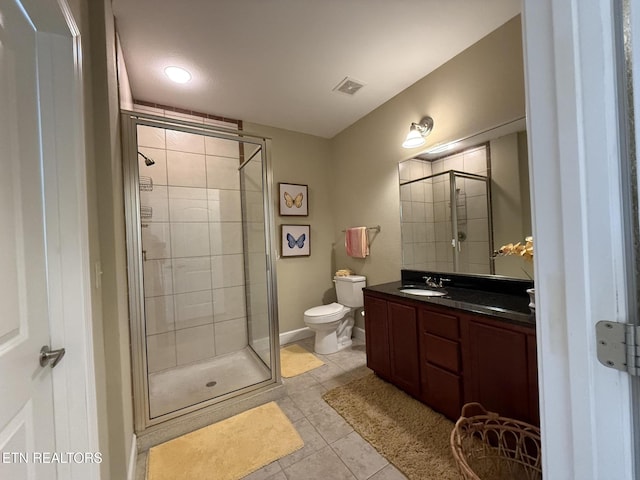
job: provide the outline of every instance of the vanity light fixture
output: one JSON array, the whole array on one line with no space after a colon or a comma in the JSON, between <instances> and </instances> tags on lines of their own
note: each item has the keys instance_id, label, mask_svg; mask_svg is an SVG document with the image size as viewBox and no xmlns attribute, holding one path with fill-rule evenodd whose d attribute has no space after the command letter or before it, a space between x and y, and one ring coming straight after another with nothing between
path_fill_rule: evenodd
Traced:
<instances>
[{"instance_id":1,"label":"vanity light fixture","mask_svg":"<svg viewBox=\"0 0 640 480\"><path fill-rule=\"evenodd\" d=\"M425 144L425 139L429 134L432 131L434 123L432 118L428 116L421 119L420 123L412 123L409 131L404 142L403 141L402 147L407 148L413 148L421 146Z\"/></svg>"},{"instance_id":2,"label":"vanity light fixture","mask_svg":"<svg viewBox=\"0 0 640 480\"><path fill-rule=\"evenodd\" d=\"M164 69L165 73L169 79L177 83L186 83L190 81L192 77L190 73L186 70L180 67L174 66L169 66Z\"/></svg>"}]
</instances>

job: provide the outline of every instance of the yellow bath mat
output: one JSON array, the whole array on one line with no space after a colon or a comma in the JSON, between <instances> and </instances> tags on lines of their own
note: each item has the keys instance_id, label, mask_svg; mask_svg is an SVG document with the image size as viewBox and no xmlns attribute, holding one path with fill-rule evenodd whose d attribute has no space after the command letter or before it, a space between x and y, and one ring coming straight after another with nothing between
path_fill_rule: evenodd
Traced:
<instances>
[{"instance_id":1,"label":"yellow bath mat","mask_svg":"<svg viewBox=\"0 0 640 480\"><path fill-rule=\"evenodd\" d=\"M302 374L325 364L313 354L298 345L293 344L283 348L282 347L280 352L281 362L281 373L283 377L287 378Z\"/></svg>"},{"instance_id":2,"label":"yellow bath mat","mask_svg":"<svg viewBox=\"0 0 640 480\"><path fill-rule=\"evenodd\" d=\"M147 480L237 480L303 447L303 441L284 413L273 401L227 419L149 449L147 464Z\"/></svg>"}]
</instances>

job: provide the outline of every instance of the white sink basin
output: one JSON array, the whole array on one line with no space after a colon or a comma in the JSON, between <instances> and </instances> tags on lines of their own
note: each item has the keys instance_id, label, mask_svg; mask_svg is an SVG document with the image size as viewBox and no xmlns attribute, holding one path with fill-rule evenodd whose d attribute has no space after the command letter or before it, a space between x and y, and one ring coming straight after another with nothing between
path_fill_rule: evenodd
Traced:
<instances>
[{"instance_id":1,"label":"white sink basin","mask_svg":"<svg viewBox=\"0 0 640 480\"><path fill-rule=\"evenodd\" d=\"M412 295L423 296L436 297L448 295L446 291L431 290L412 288L403 288L399 290L400 292Z\"/></svg>"}]
</instances>

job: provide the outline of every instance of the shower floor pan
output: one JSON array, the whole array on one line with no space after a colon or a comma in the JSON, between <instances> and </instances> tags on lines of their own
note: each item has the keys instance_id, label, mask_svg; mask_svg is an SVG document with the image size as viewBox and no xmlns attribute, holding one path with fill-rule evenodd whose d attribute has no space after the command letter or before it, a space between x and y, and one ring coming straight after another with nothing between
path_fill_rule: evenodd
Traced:
<instances>
[{"instance_id":1,"label":"shower floor pan","mask_svg":"<svg viewBox=\"0 0 640 480\"><path fill-rule=\"evenodd\" d=\"M271 375L270 371L264 364L253 352L250 347L246 347L242 350L199 362L177 367L149 375L149 394L150 414L152 418L185 408L269 379Z\"/></svg>"}]
</instances>

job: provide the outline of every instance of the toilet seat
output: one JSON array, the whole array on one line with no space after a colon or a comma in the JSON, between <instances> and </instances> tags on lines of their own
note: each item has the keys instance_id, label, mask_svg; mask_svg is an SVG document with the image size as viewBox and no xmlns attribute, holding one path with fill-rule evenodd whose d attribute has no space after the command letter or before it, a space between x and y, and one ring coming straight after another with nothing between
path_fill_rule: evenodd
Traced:
<instances>
[{"instance_id":1,"label":"toilet seat","mask_svg":"<svg viewBox=\"0 0 640 480\"><path fill-rule=\"evenodd\" d=\"M330 304L313 307L304 312L305 322L313 324L317 324L330 323L342 319L346 313L350 311L349 308L335 302Z\"/></svg>"}]
</instances>

